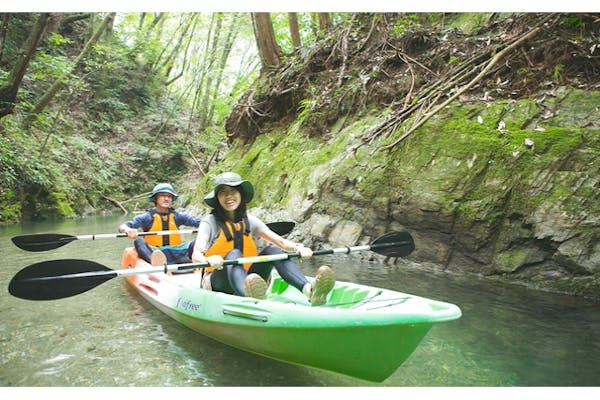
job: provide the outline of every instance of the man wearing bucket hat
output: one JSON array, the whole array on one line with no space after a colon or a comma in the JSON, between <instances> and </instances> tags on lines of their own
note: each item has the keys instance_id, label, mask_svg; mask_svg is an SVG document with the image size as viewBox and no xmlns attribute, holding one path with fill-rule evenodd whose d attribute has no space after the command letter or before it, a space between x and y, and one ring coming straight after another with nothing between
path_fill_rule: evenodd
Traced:
<instances>
[{"instance_id":1,"label":"man wearing bucket hat","mask_svg":"<svg viewBox=\"0 0 600 400\"><path fill-rule=\"evenodd\" d=\"M327 266L320 266L313 286L306 278L295 263L290 259L250 265L242 265L236 264L223 266L223 261L258 255L254 237L262 238L270 243L259 255L272 255L290 251L298 252L303 257L309 257L313 254L311 249L282 237L270 229L263 221L247 212L247 205L254 197L254 187L249 181L243 180L239 174L232 172L225 172L215 177L213 191L204 198L205 203L212 208L211 214L205 218L199 228L192 255L192 262L207 263L213 268L205 268L203 272L202 287L206 289L261 299L265 297L268 282L273 266L285 281L306 295L313 306L324 304L328 294L334 286L335 280L333 271Z\"/></svg>"},{"instance_id":2,"label":"man wearing bucket hat","mask_svg":"<svg viewBox=\"0 0 600 400\"><path fill-rule=\"evenodd\" d=\"M140 257L153 265L159 265L190 262L194 241L184 243L180 234L175 233L170 235L151 235L138 238L138 227L146 232L172 230L176 231L182 226L199 227L201 219L175 210L171 207L173 202L179 197L170 183L158 183L147 198L155 203L155 207L147 209L145 213L139 215L119 226L119 231L134 239L134 245Z\"/></svg>"}]
</instances>

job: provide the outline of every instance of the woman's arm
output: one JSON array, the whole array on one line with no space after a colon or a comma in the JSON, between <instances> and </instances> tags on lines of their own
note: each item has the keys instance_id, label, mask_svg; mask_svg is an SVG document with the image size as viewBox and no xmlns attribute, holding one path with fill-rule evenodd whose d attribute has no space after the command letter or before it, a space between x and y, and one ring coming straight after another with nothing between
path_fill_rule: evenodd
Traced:
<instances>
[{"instance_id":1,"label":"woman's arm","mask_svg":"<svg viewBox=\"0 0 600 400\"><path fill-rule=\"evenodd\" d=\"M219 255L214 255L207 257L205 255L206 250L209 248L210 244L211 224L203 219L198 228L198 231L193 250L191 258L192 262L204 264L208 263L212 267L216 269L221 269L218 267L223 265L223 257Z\"/></svg>"},{"instance_id":2,"label":"woman's arm","mask_svg":"<svg viewBox=\"0 0 600 400\"><path fill-rule=\"evenodd\" d=\"M283 250L289 252L295 252L299 253L301 257L308 257L312 256L312 250L300 243L295 242L284 238L268 228L268 226L261 221L257 219L260 223L259 224L259 228L257 233L259 237L277 246Z\"/></svg>"},{"instance_id":3,"label":"woman's arm","mask_svg":"<svg viewBox=\"0 0 600 400\"><path fill-rule=\"evenodd\" d=\"M209 247L210 233L210 223L203 221L199 225L197 234L191 258L193 262L202 263L206 263L206 258L204 254Z\"/></svg>"}]
</instances>

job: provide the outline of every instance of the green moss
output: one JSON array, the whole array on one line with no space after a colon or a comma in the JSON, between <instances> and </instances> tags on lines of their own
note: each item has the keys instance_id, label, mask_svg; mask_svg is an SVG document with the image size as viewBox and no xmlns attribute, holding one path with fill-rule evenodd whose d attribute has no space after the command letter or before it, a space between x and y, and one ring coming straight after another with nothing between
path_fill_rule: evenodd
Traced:
<instances>
[{"instance_id":1,"label":"green moss","mask_svg":"<svg viewBox=\"0 0 600 400\"><path fill-rule=\"evenodd\" d=\"M450 28L456 28L460 29L466 33L470 33L475 31L482 27L489 25L490 20L493 16L493 13L458 13L449 15L446 22L446 26Z\"/></svg>"},{"instance_id":2,"label":"green moss","mask_svg":"<svg viewBox=\"0 0 600 400\"><path fill-rule=\"evenodd\" d=\"M561 207L576 212L586 198L594 198L593 188L577 183L594 173L588 171L600 154L600 135L598 131L571 126L560 127L540 118L540 108L537 103L527 100L497 102L492 104L454 105L433 117L416 132L388 151L381 148L396 141L413 122L407 120L395 133L381 135L368 142L362 141L365 132L381 120L371 116L355 121L345 121L344 129L340 131L341 121L328 139L306 137L299 122L291 124L287 131L272 131L258 137L252 146L235 146L219 168L238 171L258 187L255 205L267 208L285 208L291 198L308 198L310 190L318 189L321 197L315 208L330 215L359 220L365 218L365 210L386 214L390 205L397 209L410 202L424 208L458 216L456 224L467 229L480 230L483 238L489 230L500 226L508 216L529 215L537 209L559 203ZM535 142L534 148L527 148L523 142L528 138ZM516 255L512 255L501 263L509 266Z\"/></svg>"},{"instance_id":3,"label":"green moss","mask_svg":"<svg viewBox=\"0 0 600 400\"><path fill-rule=\"evenodd\" d=\"M501 253L497 255L496 261L498 265L503 271L508 272L512 272L516 271L519 267L523 265L527 259L528 253L526 249L515 249L513 250L509 250Z\"/></svg>"},{"instance_id":4,"label":"green moss","mask_svg":"<svg viewBox=\"0 0 600 400\"><path fill-rule=\"evenodd\" d=\"M0 192L0 224L4 224L15 223L19 222L21 218L21 201L17 199L14 193L10 191L4 192Z\"/></svg>"},{"instance_id":5,"label":"green moss","mask_svg":"<svg viewBox=\"0 0 600 400\"><path fill-rule=\"evenodd\" d=\"M567 128L581 128L585 129L591 126L597 126L597 116L598 112L597 108L600 103L600 91L588 91L564 88L559 88L556 92L556 96L547 98L545 101L552 114L551 118L547 118L544 122L545 127L553 126Z\"/></svg>"},{"instance_id":6,"label":"green moss","mask_svg":"<svg viewBox=\"0 0 600 400\"><path fill-rule=\"evenodd\" d=\"M537 154L543 154L548 157L552 157L554 160L563 159L579 147L580 147L583 141L583 134L584 130L580 129L571 129L554 127L550 127L543 132L536 133L534 139Z\"/></svg>"},{"instance_id":7,"label":"green moss","mask_svg":"<svg viewBox=\"0 0 600 400\"><path fill-rule=\"evenodd\" d=\"M65 192L51 192L42 203L40 210L40 214L46 217L55 218L74 217L75 213L67 196Z\"/></svg>"}]
</instances>

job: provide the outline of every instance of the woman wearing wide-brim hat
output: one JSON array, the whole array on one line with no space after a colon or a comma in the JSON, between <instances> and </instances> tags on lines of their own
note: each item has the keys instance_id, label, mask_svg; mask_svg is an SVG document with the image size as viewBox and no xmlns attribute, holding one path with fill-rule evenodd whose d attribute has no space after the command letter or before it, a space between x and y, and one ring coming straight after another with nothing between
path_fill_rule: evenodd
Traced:
<instances>
[{"instance_id":1,"label":"woman wearing wide-brim hat","mask_svg":"<svg viewBox=\"0 0 600 400\"><path fill-rule=\"evenodd\" d=\"M257 252L254 237L262 238L270 243L259 255L281 254L283 251L296 252L302 257L312 257L312 249L282 237L268 228L263 221L247 212L247 205L254 197L254 187L249 181L243 180L239 174L232 172L225 172L215 177L213 191L204 198L205 203L212 208L211 214L203 219L199 228L192 256L192 262L207 263L212 267L204 270L202 287L206 289L262 299L265 295L269 279L273 266L285 281L305 294L313 305L320 305L326 303L326 297L336 283L333 272L329 266L320 266L313 287L295 263L289 259L278 261L258 263L251 265L242 265L236 264L223 266L223 261L255 256Z\"/></svg>"}]
</instances>

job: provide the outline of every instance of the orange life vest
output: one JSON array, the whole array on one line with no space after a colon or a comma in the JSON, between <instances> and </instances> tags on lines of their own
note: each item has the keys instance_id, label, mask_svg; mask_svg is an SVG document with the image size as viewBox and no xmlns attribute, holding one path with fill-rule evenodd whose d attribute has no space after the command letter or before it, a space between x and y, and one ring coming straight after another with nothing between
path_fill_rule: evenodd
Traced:
<instances>
[{"instance_id":1,"label":"orange life vest","mask_svg":"<svg viewBox=\"0 0 600 400\"><path fill-rule=\"evenodd\" d=\"M230 251L236 248L242 251L243 257L252 257L257 255L257 248L253 238L250 232L249 226L247 218L244 218L240 223L232 223L228 221L224 222L217 222L220 228L219 235L211 247L205 252L205 256L208 257L212 255L220 255L224 257ZM244 264L245 271L249 269L252 264ZM213 270L212 268L205 268L206 273Z\"/></svg>"},{"instance_id":2,"label":"orange life vest","mask_svg":"<svg viewBox=\"0 0 600 400\"><path fill-rule=\"evenodd\" d=\"M148 231L178 230L178 227L175 222L174 212L170 212L167 214L161 214L154 210L149 211L151 212L153 219L153 223ZM182 243L182 239L180 234L173 234L169 235L154 235L144 236L144 238L149 245L152 246L158 247L170 245L178 245Z\"/></svg>"}]
</instances>

